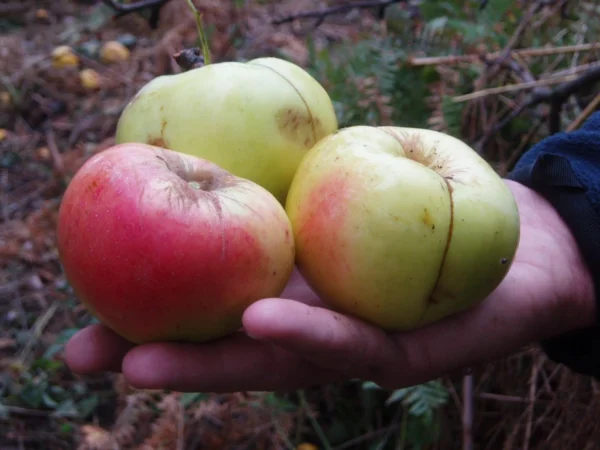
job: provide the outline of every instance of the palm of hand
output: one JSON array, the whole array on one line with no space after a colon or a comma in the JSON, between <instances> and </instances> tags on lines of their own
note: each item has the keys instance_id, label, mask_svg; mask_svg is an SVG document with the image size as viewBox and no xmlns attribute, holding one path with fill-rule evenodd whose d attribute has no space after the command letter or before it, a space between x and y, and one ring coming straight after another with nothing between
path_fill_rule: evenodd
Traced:
<instances>
[{"instance_id":1,"label":"palm of hand","mask_svg":"<svg viewBox=\"0 0 600 450\"><path fill-rule=\"evenodd\" d=\"M593 320L593 296L590 279L568 229L549 205L533 192L515 183L509 183L519 206L521 217L521 243L510 272L493 294L477 307L415 331L389 334L363 322L327 309L296 271L281 298L261 300L247 309L243 319L244 331L214 343L201 345L160 343L135 347L101 326L92 326L76 335L66 347L66 360L75 372L85 373L108 370L121 371L132 385L143 388L212 392L291 389L316 384L359 378L392 388L420 383L453 371L499 357L524 345L576 327L585 326Z\"/></svg>"}]
</instances>

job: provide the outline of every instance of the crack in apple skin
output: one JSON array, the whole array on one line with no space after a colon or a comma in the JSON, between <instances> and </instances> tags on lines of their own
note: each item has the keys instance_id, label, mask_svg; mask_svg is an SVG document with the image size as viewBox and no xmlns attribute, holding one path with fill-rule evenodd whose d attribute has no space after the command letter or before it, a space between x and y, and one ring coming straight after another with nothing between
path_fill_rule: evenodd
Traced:
<instances>
[{"instance_id":1,"label":"crack in apple skin","mask_svg":"<svg viewBox=\"0 0 600 450\"><path fill-rule=\"evenodd\" d=\"M474 305L486 298L507 274L518 246L520 228L518 209L510 191L503 181L482 158L465 144L453 137L432 131L405 128L356 126L344 129L322 140L309 151L299 168L290 190L286 206L295 234L299 267L311 287L333 308L358 317L390 331L409 330L456 313Z\"/></svg>"},{"instance_id":2,"label":"crack in apple skin","mask_svg":"<svg viewBox=\"0 0 600 450\"><path fill-rule=\"evenodd\" d=\"M453 190L452 186L448 180L445 177L444 180L446 182L449 194L449 202L450 210L448 232L446 244L441 261L437 277L432 289L432 292L429 297L429 303L427 307L424 311L421 320L427 313L427 309L429 306L429 304L436 304L437 302L436 298L433 295L438 285L440 279L442 275L449 249L451 244L454 226L454 211Z\"/></svg>"},{"instance_id":3,"label":"crack in apple skin","mask_svg":"<svg viewBox=\"0 0 600 450\"><path fill-rule=\"evenodd\" d=\"M451 181L455 179L457 171L460 176L460 170L452 170L452 165L450 160L446 158L440 160L437 150L437 145L433 147L431 151L424 150L424 143L422 138L419 133L401 132L390 129L384 129L384 131L392 136L400 143L408 158L427 167L439 175L445 184L447 185L450 211L449 220L448 233L444 250L440 263L436 279L431 289L426 308L423 311L420 321L425 317L431 304L437 304L438 302L434 295L443 272L449 249L451 244L454 226L454 210L453 189Z\"/></svg>"}]
</instances>

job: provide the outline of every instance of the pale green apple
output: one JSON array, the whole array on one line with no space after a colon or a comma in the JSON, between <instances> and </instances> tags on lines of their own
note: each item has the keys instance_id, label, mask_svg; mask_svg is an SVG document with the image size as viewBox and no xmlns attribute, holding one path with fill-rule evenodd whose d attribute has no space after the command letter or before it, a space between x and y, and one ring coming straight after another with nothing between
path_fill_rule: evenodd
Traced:
<instances>
[{"instance_id":1,"label":"pale green apple","mask_svg":"<svg viewBox=\"0 0 600 450\"><path fill-rule=\"evenodd\" d=\"M321 140L308 152L298 169L290 188L286 208L295 236L297 265L309 284L332 308L358 317L388 330L406 330L421 326L466 309L485 299L506 276L517 249L520 233L519 211L511 192L501 178L485 160L466 144L451 136L430 130L409 128L356 126L343 129Z\"/></svg>"},{"instance_id":2,"label":"pale green apple","mask_svg":"<svg viewBox=\"0 0 600 450\"><path fill-rule=\"evenodd\" d=\"M294 173L304 154L320 139L336 131L338 126L334 108L330 98L321 84L302 68L290 62L278 58L264 57L245 62L224 62L211 64L178 74L157 77L142 88L126 107L119 118L116 133L116 143L138 142L150 144L207 159L235 175L255 182L270 191L283 205Z\"/></svg>"}]
</instances>

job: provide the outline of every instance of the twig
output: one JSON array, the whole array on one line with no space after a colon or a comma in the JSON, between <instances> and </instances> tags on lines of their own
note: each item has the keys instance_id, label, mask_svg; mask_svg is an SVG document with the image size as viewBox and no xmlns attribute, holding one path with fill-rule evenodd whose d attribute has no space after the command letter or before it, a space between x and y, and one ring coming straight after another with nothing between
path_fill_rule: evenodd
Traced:
<instances>
[{"instance_id":1,"label":"twig","mask_svg":"<svg viewBox=\"0 0 600 450\"><path fill-rule=\"evenodd\" d=\"M396 429L401 426L401 422L396 424L392 425L369 432L357 437L347 441L335 447L333 450L344 450L352 448L357 448L356 445L370 440L385 434Z\"/></svg>"},{"instance_id":2,"label":"twig","mask_svg":"<svg viewBox=\"0 0 600 450\"><path fill-rule=\"evenodd\" d=\"M472 436L473 422L473 374L468 374L463 377L463 409L462 420L463 450L472 450L473 448Z\"/></svg>"},{"instance_id":3,"label":"twig","mask_svg":"<svg viewBox=\"0 0 600 450\"><path fill-rule=\"evenodd\" d=\"M600 43L590 43L588 44L581 44L557 47L535 48L515 49L510 52L514 55L522 57L547 56L557 54L578 52L600 50ZM409 57L407 62L411 65L416 66L454 64L466 62L471 62L482 58L482 54L474 54L449 56L427 57ZM487 55L487 58L496 58L500 56L502 52L494 52Z\"/></svg>"},{"instance_id":4,"label":"twig","mask_svg":"<svg viewBox=\"0 0 600 450\"><path fill-rule=\"evenodd\" d=\"M593 68L600 66L600 61L596 61L594 62L588 63L566 69L560 70L550 73L543 73L539 75L539 79L545 79L568 75L576 74L581 73Z\"/></svg>"},{"instance_id":5,"label":"twig","mask_svg":"<svg viewBox=\"0 0 600 450\"><path fill-rule=\"evenodd\" d=\"M500 174L504 177L507 173L513 166L517 160L521 157L524 151L525 151L534 135L538 132L543 122L538 120L535 125L531 127L527 134L522 140L518 147L512 152L509 157L506 161L504 165L504 173Z\"/></svg>"},{"instance_id":6,"label":"twig","mask_svg":"<svg viewBox=\"0 0 600 450\"><path fill-rule=\"evenodd\" d=\"M539 368L539 362L535 362L532 368L532 372L530 380L529 393L529 403L527 409L527 420L524 441L523 449L528 450L530 442L532 429L533 417L533 409L536 397L536 386L538 378Z\"/></svg>"},{"instance_id":7,"label":"twig","mask_svg":"<svg viewBox=\"0 0 600 450\"><path fill-rule=\"evenodd\" d=\"M509 92L514 92L542 86L548 86L556 84L565 83L565 84L574 82L578 85L583 82L587 85L588 78L592 78L593 80L600 75L600 66L597 66L589 70L579 77L575 74L571 74L558 77L549 78L542 80L538 80L527 82L489 88L484 89L467 94L457 96L452 99L455 102L462 102L497 94ZM546 95L551 95L551 90ZM541 94L543 98L545 94ZM550 98L545 99L550 101Z\"/></svg>"},{"instance_id":8,"label":"twig","mask_svg":"<svg viewBox=\"0 0 600 450\"><path fill-rule=\"evenodd\" d=\"M552 105L550 116L551 121L550 126L550 132L553 133L560 131L560 114L563 104L569 97L571 95L577 91L588 86L588 85L600 80L600 67L595 67L585 72L580 76L559 86L548 94Z\"/></svg>"},{"instance_id":9,"label":"twig","mask_svg":"<svg viewBox=\"0 0 600 450\"><path fill-rule=\"evenodd\" d=\"M508 66L511 70L525 82L534 82L535 78L531 72L522 65L515 59L509 58L504 64Z\"/></svg>"},{"instance_id":10,"label":"twig","mask_svg":"<svg viewBox=\"0 0 600 450\"><path fill-rule=\"evenodd\" d=\"M600 65L590 69L579 76L574 78L569 76L570 80L551 90L540 90L533 92L528 101L524 102L492 127L486 131L476 144L477 148L482 148L492 136L503 128L511 121L528 108L534 107L542 103L551 103L551 111L549 115L550 122L549 127L550 132L553 133L560 131L560 111L565 101L574 93L590 84L600 80Z\"/></svg>"},{"instance_id":11,"label":"twig","mask_svg":"<svg viewBox=\"0 0 600 450\"><path fill-rule=\"evenodd\" d=\"M357 9L378 8L382 10L393 4L401 3L407 0L373 0L369 1L357 1L318 10L314 10L306 11L294 14L278 19L273 20L271 23L274 25L279 25L299 19L314 18L318 19L316 26L318 26L328 16L343 13L352 9L359 8Z\"/></svg>"},{"instance_id":12,"label":"twig","mask_svg":"<svg viewBox=\"0 0 600 450\"><path fill-rule=\"evenodd\" d=\"M399 424L403 424L405 422L404 417L407 409L401 403L398 407L396 412L392 420L392 426L388 427L388 431L383 438L379 443L375 450L382 450L386 447L387 443L395 430Z\"/></svg>"},{"instance_id":13,"label":"twig","mask_svg":"<svg viewBox=\"0 0 600 450\"><path fill-rule=\"evenodd\" d=\"M138 11L145 9L151 9L151 14L149 20L150 25L152 28L156 28L160 10L169 0L140 0L136 2L124 4L114 0L102 0L104 4L110 7L116 11L115 17L119 17Z\"/></svg>"},{"instance_id":14,"label":"twig","mask_svg":"<svg viewBox=\"0 0 600 450\"><path fill-rule=\"evenodd\" d=\"M589 116L600 104L600 92L594 98L578 116L566 129L566 131L572 131L580 127L582 124Z\"/></svg>"},{"instance_id":15,"label":"twig","mask_svg":"<svg viewBox=\"0 0 600 450\"><path fill-rule=\"evenodd\" d=\"M49 322L56 312L59 306L59 302L55 301L44 313L44 314L37 319L32 328L30 334L29 338L20 353L19 358L21 364L25 367L25 362L29 355L34 345L41 335L43 331Z\"/></svg>"},{"instance_id":16,"label":"twig","mask_svg":"<svg viewBox=\"0 0 600 450\"><path fill-rule=\"evenodd\" d=\"M197 26L199 43L202 50L203 60L203 64L207 65L211 64L211 56L208 41L204 29L202 21L202 15L197 9L194 4L192 0L186 0L194 15L195 21Z\"/></svg>"},{"instance_id":17,"label":"twig","mask_svg":"<svg viewBox=\"0 0 600 450\"><path fill-rule=\"evenodd\" d=\"M46 142L51 154L53 160L54 166L56 170L61 176L64 175L64 166L62 157L57 145L52 128L48 127L46 134Z\"/></svg>"},{"instance_id":18,"label":"twig","mask_svg":"<svg viewBox=\"0 0 600 450\"><path fill-rule=\"evenodd\" d=\"M15 3L0 4L0 17L13 13L19 13L29 10L30 6L23 2L13 2Z\"/></svg>"},{"instance_id":19,"label":"twig","mask_svg":"<svg viewBox=\"0 0 600 450\"><path fill-rule=\"evenodd\" d=\"M541 2L538 1L533 4L524 17L520 22L504 48L494 62L490 70L486 71L485 78L491 79L497 74L504 62L509 60L512 49L517 43L528 24L541 7Z\"/></svg>"},{"instance_id":20,"label":"twig","mask_svg":"<svg viewBox=\"0 0 600 450\"><path fill-rule=\"evenodd\" d=\"M50 415L53 411L31 409L17 406L7 405L3 405L3 409L10 413L14 414L32 416L45 417Z\"/></svg>"},{"instance_id":21,"label":"twig","mask_svg":"<svg viewBox=\"0 0 600 450\"><path fill-rule=\"evenodd\" d=\"M319 438L325 450L332 450L331 446L323 430L320 425L311 412L310 406L302 389L297 391L297 393L302 407L306 410L308 419Z\"/></svg>"},{"instance_id":22,"label":"twig","mask_svg":"<svg viewBox=\"0 0 600 450\"><path fill-rule=\"evenodd\" d=\"M132 3L121 3L115 0L102 0L106 5L110 7L116 11L120 14L126 14L137 11L149 8L160 6L170 0L142 0Z\"/></svg>"},{"instance_id":23,"label":"twig","mask_svg":"<svg viewBox=\"0 0 600 450\"><path fill-rule=\"evenodd\" d=\"M295 446L293 444L290 440L282 426L277 418L274 409L271 412L271 420L275 429L276 433L283 442L285 446L286 450L294 450Z\"/></svg>"}]
</instances>

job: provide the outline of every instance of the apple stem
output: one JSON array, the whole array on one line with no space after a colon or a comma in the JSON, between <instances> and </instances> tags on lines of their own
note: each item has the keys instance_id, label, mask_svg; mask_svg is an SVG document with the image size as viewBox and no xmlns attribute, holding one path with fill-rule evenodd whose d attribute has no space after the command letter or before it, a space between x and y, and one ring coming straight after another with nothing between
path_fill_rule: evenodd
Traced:
<instances>
[{"instance_id":1,"label":"apple stem","mask_svg":"<svg viewBox=\"0 0 600 450\"><path fill-rule=\"evenodd\" d=\"M198 30L200 42L204 59L204 65L211 64L211 56L207 38L204 29L202 21L202 13L199 12L191 0L186 0L191 9L194 14Z\"/></svg>"}]
</instances>

